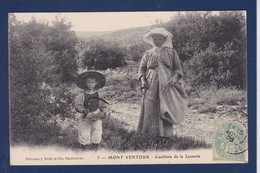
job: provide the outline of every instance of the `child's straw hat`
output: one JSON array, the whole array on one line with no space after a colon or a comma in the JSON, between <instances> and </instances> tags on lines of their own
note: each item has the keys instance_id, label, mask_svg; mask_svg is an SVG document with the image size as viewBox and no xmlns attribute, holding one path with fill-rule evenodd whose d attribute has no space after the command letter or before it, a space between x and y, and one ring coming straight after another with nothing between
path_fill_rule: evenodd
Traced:
<instances>
[{"instance_id":1,"label":"child's straw hat","mask_svg":"<svg viewBox=\"0 0 260 173\"><path fill-rule=\"evenodd\" d=\"M96 79L98 87L99 88L101 88L105 86L106 80L104 76L100 73L95 71L87 71L82 73L77 77L76 81L76 85L80 88L86 90L88 90L89 89L87 85L86 81L88 78L95 79Z\"/></svg>"}]
</instances>

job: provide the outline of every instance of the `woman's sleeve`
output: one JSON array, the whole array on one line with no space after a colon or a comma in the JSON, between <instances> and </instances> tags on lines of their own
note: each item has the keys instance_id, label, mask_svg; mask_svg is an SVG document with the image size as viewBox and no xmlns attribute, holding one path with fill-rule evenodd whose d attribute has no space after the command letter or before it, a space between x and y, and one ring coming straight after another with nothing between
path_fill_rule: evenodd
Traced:
<instances>
[{"instance_id":1,"label":"woman's sleeve","mask_svg":"<svg viewBox=\"0 0 260 173\"><path fill-rule=\"evenodd\" d=\"M80 113L83 113L84 107L84 94L82 94L84 93L80 94L76 97L75 102L75 110Z\"/></svg>"},{"instance_id":2,"label":"woman's sleeve","mask_svg":"<svg viewBox=\"0 0 260 173\"><path fill-rule=\"evenodd\" d=\"M179 57L176 51L174 49L173 52L173 69L175 74L178 73L180 78L181 77L183 76L183 72L181 66Z\"/></svg>"},{"instance_id":3,"label":"woman's sleeve","mask_svg":"<svg viewBox=\"0 0 260 173\"><path fill-rule=\"evenodd\" d=\"M148 56L148 51L146 51L142 58L139 66L139 70L138 75L139 73L138 78L140 81L141 77L146 75L147 66Z\"/></svg>"}]
</instances>

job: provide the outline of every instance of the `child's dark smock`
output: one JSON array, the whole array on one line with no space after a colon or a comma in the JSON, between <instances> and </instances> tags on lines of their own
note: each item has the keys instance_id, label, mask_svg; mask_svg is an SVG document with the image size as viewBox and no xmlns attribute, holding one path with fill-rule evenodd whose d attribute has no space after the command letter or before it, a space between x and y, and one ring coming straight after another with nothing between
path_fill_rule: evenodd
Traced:
<instances>
[{"instance_id":1,"label":"child's dark smock","mask_svg":"<svg viewBox=\"0 0 260 173\"><path fill-rule=\"evenodd\" d=\"M84 101L84 108L89 110L89 112L93 112L97 110L99 107L99 102L98 97L99 99L99 95L97 92L93 94L90 94L84 93L85 98Z\"/></svg>"}]
</instances>

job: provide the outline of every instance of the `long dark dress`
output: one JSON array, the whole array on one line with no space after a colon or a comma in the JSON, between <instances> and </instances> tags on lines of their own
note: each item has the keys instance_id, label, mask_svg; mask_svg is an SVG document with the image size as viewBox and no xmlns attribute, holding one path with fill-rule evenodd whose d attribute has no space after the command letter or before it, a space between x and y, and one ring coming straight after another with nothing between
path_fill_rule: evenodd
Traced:
<instances>
[{"instance_id":1,"label":"long dark dress","mask_svg":"<svg viewBox=\"0 0 260 173\"><path fill-rule=\"evenodd\" d=\"M137 133L142 134L147 134L152 136L156 136L169 137L173 135L173 124L179 124L183 121L185 116L185 112L187 108L187 95L184 90L181 84L179 83L165 92L161 90L165 83L177 72L181 78L183 75L178 55L175 50L166 47L160 48L156 47L152 49L147 51L142 58L139 68L139 79L143 76L145 76L148 85L148 89L144 91L144 93L140 116Z\"/></svg>"}]
</instances>

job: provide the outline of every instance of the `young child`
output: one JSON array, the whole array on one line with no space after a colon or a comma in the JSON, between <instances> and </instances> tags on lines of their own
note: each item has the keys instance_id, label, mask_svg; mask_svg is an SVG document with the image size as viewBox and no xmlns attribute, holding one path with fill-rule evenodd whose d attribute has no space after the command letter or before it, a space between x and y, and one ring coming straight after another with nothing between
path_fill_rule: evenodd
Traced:
<instances>
[{"instance_id":1,"label":"young child","mask_svg":"<svg viewBox=\"0 0 260 173\"><path fill-rule=\"evenodd\" d=\"M76 81L76 85L84 91L76 97L75 104L75 108L77 112L81 114L79 121L78 128L78 141L81 145L83 149L90 148L97 149L102 138L102 119L108 115L107 106L108 103L106 101L99 97L98 89L104 87L106 81L104 76L100 73L93 71L88 71L79 75Z\"/></svg>"}]
</instances>

